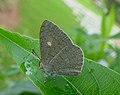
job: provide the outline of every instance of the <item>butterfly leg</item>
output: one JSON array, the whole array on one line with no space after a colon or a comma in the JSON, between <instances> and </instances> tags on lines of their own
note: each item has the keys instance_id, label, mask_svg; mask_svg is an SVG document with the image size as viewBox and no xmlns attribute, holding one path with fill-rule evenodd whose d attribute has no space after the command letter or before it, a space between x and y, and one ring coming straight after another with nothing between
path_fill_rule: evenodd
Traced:
<instances>
[{"instance_id":1,"label":"butterfly leg","mask_svg":"<svg viewBox=\"0 0 120 95\"><path fill-rule=\"evenodd\" d=\"M41 64L39 60L39 65L40 69L43 69L43 65L42 62Z\"/></svg>"}]
</instances>

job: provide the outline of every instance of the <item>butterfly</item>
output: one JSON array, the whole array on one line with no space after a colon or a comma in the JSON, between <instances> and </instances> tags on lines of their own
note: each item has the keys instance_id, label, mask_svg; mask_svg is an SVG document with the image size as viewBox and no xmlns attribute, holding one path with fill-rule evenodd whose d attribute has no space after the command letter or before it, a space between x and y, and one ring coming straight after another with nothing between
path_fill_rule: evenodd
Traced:
<instances>
[{"instance_id":1,"label":"butterfly","mask_svg":"<svg viewBox=\"0 0 120 95\"><path fill-rule=\"evenodd\" d=\"M80 74L84 61L83 63L84 58L82 49L78 46L74 44L64 31L60 29L57 25L52 22L48 20L45 20L42 24L40 30L40 46L41 62L43 67L43 71L48 74L66 75L78 75Z\"/></svg>"}]
</instances>

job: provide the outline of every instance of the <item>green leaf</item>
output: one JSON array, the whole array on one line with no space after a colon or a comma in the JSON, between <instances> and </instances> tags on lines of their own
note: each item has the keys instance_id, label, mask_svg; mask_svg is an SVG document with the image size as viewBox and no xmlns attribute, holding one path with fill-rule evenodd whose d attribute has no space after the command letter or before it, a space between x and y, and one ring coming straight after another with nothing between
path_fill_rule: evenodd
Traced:
<instances>
[{"instance_id":1,"label":"green leaf","mask_svg":"<svg viewBox=\"0 0 120 95\"><path fill-rule=\"evenodd\" d=\"M58 75L52 76L44 74L44 73L39 67L39 59L32 54L30 49L35 48L36 50L34 51L39 52L39 45L38 40L35 40L31 38L14 33L12 33L2 29L0 29L0 41L6 46L13 57L21 68L23 72L27 75L34 84L41 90L44 95L112 95L119 95L120 93L120 74L113 71L112 70L102 66L93 61L88 59L84 59L84 64L83 69L80 75L76 76L60 76ZM22 39L22 43L21 41ZM28 44L28 48L27 46Z\"/></svg>"},{"instance_id":2,"label":"green leaf","mask_svg":"<svg viewBox=\"0 0 120 95\"><path fill-rule=\"evenodd\" d=\"M31 37L21 36L17 33L13 33L2 29L0 29L0 42L4 45L5 45L8 50L9 51L12 56L13 54L13 56L18 64L22 62L23 61L23 57L24 59L28 53L28 52L32 53L31 52L32 47L35 51L38 51L37 54L40 55L39 48L39 41L35 39L29 38ZM27 52L27 53L23 53L24 51ZM12 43L14 44L11 44ZM23 55L24 54L26 55Z\"/></svg>"},{"instance_id":3,"label":"green leaf","mask_svg":"<svg viewBox=\"0 0 120 95\"><path fill-rule=\"evenodd\" d=\"M120 39L120 32L110 37L112 39Z\"/></svg>"}]
</instances>

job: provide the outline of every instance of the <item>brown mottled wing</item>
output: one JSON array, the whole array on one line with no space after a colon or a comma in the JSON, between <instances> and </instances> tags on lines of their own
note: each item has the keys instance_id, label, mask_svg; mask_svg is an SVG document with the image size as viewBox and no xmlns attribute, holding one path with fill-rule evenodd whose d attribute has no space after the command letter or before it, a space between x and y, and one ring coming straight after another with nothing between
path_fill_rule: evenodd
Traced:
<instances>
[{"instance_id":1,"label":"brown mottled wing","mask_svg":"<svg viewBox=\"0 0 120 95\"><path fill-rule=\"evenodd\" d=\"M79 73L80 72L83 61L83 56L82 52L80 48L72 44L71 40L70 39L58 26L51 22L47 20L45 20L42 25L41 27L40 34L40 46L41 56L41 60L43 64L43 68L46 73L60 74L65 75L75 75Z\"/></svg>"}]
</instances>

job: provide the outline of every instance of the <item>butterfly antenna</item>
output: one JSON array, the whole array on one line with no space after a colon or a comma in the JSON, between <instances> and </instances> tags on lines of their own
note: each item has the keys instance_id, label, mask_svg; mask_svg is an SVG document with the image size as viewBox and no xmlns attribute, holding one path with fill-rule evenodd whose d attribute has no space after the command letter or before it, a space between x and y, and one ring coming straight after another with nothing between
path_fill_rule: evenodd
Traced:
<instances>
[{"instance_id":1,"label":"butterfly antenna","mask_svg":"<svg viewBox=\"0 0 120 95\"><path fill-rule=\"evenodd\" d=\"M32 54L39 58L40 61L40 58L37 54L33 48L32 49Z\"/></svg>"},{"instance_id":2,"label":"butterfly antenna","mask_svg":"<svg viewBox=\"0 0 120 95\"><path fill-rule=\"evenodd\" d=\"M39 65L40 69L43 69L43 64L41 63L41 59L40 58L37 54L33 48L32 50L32 54L39 58L40 62L39 60Z\"/></svg>"}]
</instances>

